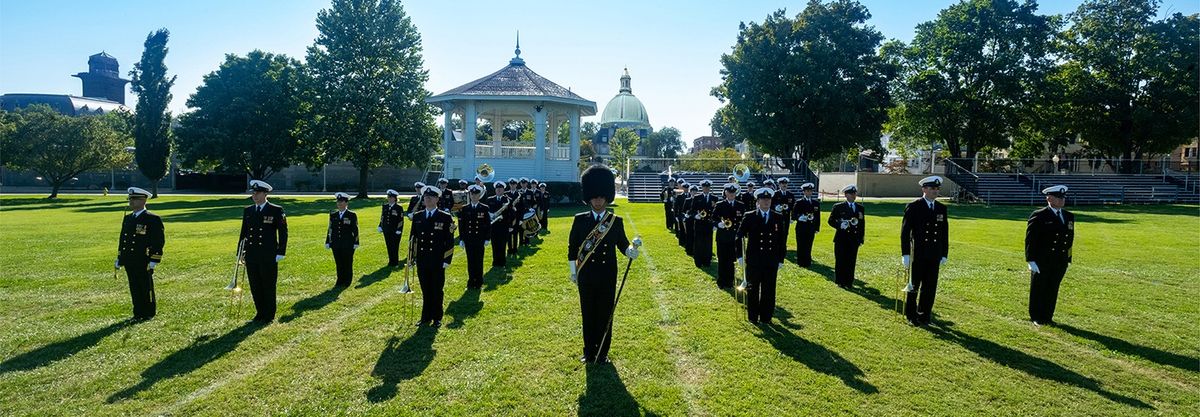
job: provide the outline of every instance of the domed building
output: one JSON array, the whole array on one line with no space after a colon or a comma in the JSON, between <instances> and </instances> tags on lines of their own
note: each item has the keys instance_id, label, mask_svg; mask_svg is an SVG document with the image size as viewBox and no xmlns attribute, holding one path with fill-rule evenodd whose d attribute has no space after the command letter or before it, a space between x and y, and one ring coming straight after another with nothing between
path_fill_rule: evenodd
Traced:
<instances>
[{"instance_id":1,"label":"domed building","mask_svg":"<svg viewBox=\"0 0 1200 417\"><path fill-rule=\"evenodd\" d=\"M620 92L608 102L604 108L601 119L600 128L596 135L595 144L597 155L609 155L609 142L618 129L625 128L634 130L643 139L652 132L645 107L639 99L632 94L631 78L626 67L624 74L620 79Z\"/></svg>"}]
</instances>

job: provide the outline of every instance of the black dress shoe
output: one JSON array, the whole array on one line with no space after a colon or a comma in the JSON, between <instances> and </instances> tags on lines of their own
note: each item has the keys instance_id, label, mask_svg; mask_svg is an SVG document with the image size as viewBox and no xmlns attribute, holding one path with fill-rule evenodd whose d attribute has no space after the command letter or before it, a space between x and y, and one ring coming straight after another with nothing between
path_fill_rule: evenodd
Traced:
<instances>
[{"instance_id":1,"label":"black dress shoe","mask_svg":"<svg viewBox=\"0 0 1200 417\"><path fill-rule=\"evenodd\" d=\"M906 320L909 325L912 326L916 327L919 326L919 322L912 319L908 319Z\"/></svg>"},{"instance_id":2,"label":"black dress shoe","mask_svg":"<svg viewBox=\"0 0 1200 417\"><path fill-rule=\"evenodd\" d=\"M441 320L436 320L432 322L431 327L441 327L442 323Z\"/></svg>"}]
</instances>

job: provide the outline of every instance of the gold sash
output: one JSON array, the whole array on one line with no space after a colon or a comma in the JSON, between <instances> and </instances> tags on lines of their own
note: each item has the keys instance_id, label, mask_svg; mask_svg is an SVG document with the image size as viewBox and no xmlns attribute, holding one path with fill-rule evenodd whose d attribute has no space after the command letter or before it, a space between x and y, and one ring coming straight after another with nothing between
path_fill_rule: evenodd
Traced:
<instances>
[{"instance_id":1,"label":"gold sash","mask_svg":"<svg viewBox=\"0 0 1200 417\"><path fill-rule=\"evenodd\" d=\"M577 271L582 269L599 244L610 231L615 220L616 216L610 212L606 211L604 216L590 232L581 245L578 254L579 264Z\"/></svg>"}]
</instances>

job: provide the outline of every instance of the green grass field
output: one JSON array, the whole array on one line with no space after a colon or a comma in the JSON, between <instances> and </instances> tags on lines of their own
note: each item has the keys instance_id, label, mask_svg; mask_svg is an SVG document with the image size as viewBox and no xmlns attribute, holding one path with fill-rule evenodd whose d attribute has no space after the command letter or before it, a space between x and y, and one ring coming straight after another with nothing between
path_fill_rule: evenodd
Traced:
<instances>
[{"instance_id":1,"label":"green grass field","mask_svg":"<svg viewBox=\"0 0 1200 417\"><path fill-rule=\"evenodd\" d=\"M166 221L168 243L155 279L160 311L153 321L129 325L130 306L124 275L113 281L111 268L123 197L69 196L51 204L37 196L4 196L0 207L0 416L144 415L750 415L1200 415L1200 211L1194 206L1078 207L1074 262L1064 281L1055 327L1034 328L1027 320L1028 275L1021 250L1028 207L951 206L951 248L934 311L941 326L910 328L894 310L901 202L868 202L868 236L860 256L855 292L833 286L831 230L818 234L811 271L796 267L793 254L780 274L777 323L766 328L749 325L731 295L714 287L715 268L698 271L663 226L661 205L622 203L615 209L647 244L634 265L618 309L611 367L580 364L579 304L564 261L571 208L557 209L540 244L523 252L510 275L490 270L482 292L465 291L465 257L458 253L447 277L447 318L442 329L415 328L403 320L407 296L398 293L402 272L387 270L382 238L373 231L379 200L351 202L363 220L363 245L356 257L356 283L344 291L333 290L333 261L323 246L328 199L276 198L288 213L292 240L280 269L278 322L263 328L244 325L253 313L248 295L238 310L230 307L224 287L230 277L241 209L249 201L241 197L165 197L149 203Z\"/></svg>"}]
</instances>

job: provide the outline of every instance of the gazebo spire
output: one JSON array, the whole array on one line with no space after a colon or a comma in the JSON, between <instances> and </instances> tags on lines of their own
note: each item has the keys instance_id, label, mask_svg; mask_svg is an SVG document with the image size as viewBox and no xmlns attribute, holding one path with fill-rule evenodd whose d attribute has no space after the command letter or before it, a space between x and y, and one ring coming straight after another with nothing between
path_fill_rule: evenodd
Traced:
<instances>
[{"instance_id":1,"label":"gazebo spire","mask_svg":"<svg viewBox=\"0 0 1200 417\"><path fill-rule=\"evenodd\" d=\"M516 36L516 42L515 57L510 60L510 65L524 65L524 60L520 56L521 53L519 41L519 29Z\"/></svg>"}]
</instances>

